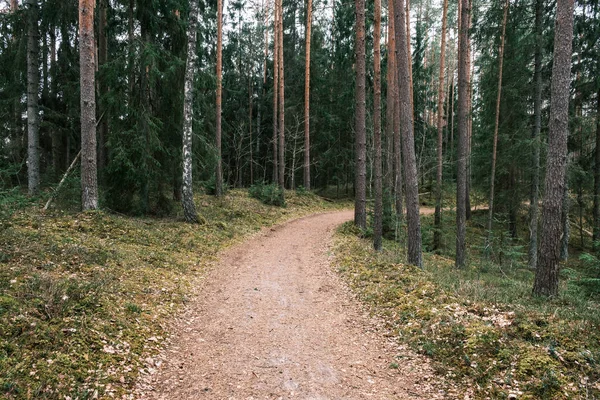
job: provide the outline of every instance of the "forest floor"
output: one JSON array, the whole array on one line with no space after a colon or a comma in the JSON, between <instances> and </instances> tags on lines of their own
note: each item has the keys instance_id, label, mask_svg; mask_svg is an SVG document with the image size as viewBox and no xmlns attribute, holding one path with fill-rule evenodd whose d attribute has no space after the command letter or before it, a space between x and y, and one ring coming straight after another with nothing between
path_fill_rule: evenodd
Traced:
<instances>
[{"instance_id":1,"label":"forest floor","mask_svg":"<svg viewBox=\"0 0 600 400\"><path fill-rule=\"evenodd\" d=\"M424 399L445 398L443 389L425 357L417 355L390 338L382 322L372 318L331 266L332 256L329 252L333 233L337 226L353 217L352 210L310 216L267 230L256 237L227 251L222 257L218 267L212 270L197 290L199 295L177 319L173 328L170 343L160 355L147 361L153 369L139 381L136 394L139 399Z\"/></svg>"}]
</instances>

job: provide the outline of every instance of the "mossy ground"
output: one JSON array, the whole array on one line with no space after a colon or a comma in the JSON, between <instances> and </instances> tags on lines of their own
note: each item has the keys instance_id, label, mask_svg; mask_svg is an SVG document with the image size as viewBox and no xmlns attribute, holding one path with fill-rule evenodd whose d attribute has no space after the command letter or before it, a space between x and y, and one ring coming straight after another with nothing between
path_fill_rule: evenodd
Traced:
<instances>
[{"instance_id":1,"label":"mossy ground","mask_svg":"<svg viewBox=\"0 0 600 400\"><path fill-rule=\"evenodd\" d=\"M2 219L0 226L0 399L62 399L120 398L126 394L145 365L144 359L156 353L162 345L168 321L190 298L194 285L214 261L219 251L265 226L310 213L348 206L325 202L311 194L286 193L287 208L266 206L248 196L246 191L233 190L221 199L201 195L196 198L203 224L187 225L181 217L158 219L131 218L102 212L68 213L57 211L42 213L37 206L21 209Z\"/></svg>"},{"instance_id":2,"label":"mossy ground","mask_svg":"<svg viewBox=\"0 0 600 400\"><path fill-rule=\"evenodd\" d=\"M520 399L600 399L600 309L597 302L569 290L569 280L561 281L562 297L550 301L532 298L531 291L533 276L521 259L512 258L502 264L483 259L476 246L471 247L469 267L462 271L455 270L452 255L425 253L423 270L404 264L405 254L402 246L390 241L384 241L384 251L373 252L371 239L360 238L360 233L349 222L339 230L334 251L337 267L362 300L372 307L373 312L382 317L395 337L433 360L436 370L447 380L451 393L462 399L461 392L473 394L476 399L500 399L515 395ZM476 220L469 229L470 244L483 235ZM427 232L431 228L432 217L423 217L426 246ZM452 214L446 213L446 226L452 227ZM445 237L450 244L454 239Z\"/></svg>"}]
</instances>

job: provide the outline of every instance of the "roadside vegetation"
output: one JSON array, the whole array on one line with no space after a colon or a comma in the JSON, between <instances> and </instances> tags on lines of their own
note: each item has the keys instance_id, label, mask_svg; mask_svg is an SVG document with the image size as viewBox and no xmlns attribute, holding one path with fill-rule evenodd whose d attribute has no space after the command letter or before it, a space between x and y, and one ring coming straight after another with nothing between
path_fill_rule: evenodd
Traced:
<instances>
[{"instance_id":1,"label":"roadside vegetation","mask_svg":"<svg viewBox=\"0 0 600 400\"><path fill-rule=\"evenodd\" d=\"M181 214L160 218L134 218L101 211L78 213L52 210L45 213L41 211L41 203L30 200L15 191L3 194L0 221L0 399L69 399L120 398L128 392L138 375L157 365L145 361L159 351L167 334L168 321L193 297L194 287L215 260L218 252L264 227L298 216L342 207L341 203L326 202L311 193L286 192L286 208L267 206L249 196L247 191L231 190L221 199L206 195L195 196L202 224L192 225L184 223Z\"/></svg>"},{"instance_id":2,"label":"roadside vegetation","mask_svg":"<svg viewBox=\"0 0 600 400\"><path fill-rule=\"evenodd\" d=\"M406 264L404 245L385 239L383 251L374 252L369 232L361 232L349 222L339 229L335 246L336 266L359 297L386 323L392 334L398 341L431 358L439 374L447 379L449 393L471 394L474 398L563 399L600 399L600 298L597 286L599 263L595 255L579 255L576 247L571 248L571 258L562 268L560 297L552 300L532 297L531 288L535 273L527 268L527 247L523 242L501 231L506 227L499 224L492 250L485 248L485 212L475 212L467 230L470 246L467 269L457 270L454 266L453 250L455 237L452 224L455 214L446 210L443 236L446 247L438 254L424 253L424 270ZM432 241L433 216L423 216L424 246Z\"/></svg>"}]
</instances>

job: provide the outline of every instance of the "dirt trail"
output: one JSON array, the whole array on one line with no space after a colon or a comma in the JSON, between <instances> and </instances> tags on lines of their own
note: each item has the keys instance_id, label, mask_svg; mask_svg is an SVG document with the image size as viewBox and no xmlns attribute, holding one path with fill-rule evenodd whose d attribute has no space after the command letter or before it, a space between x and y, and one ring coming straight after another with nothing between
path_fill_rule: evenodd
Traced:
<instances>
[{"instance_id":1,"label":"dirt trail","mask_svg":"<svg viewBox=\"0 0 600 400\"><path fill-rule=\"evenodd\" d=\"M423 399L442 398L429 382L435 381L433 375L425 360L412 354L385 337L385 329L375 320L371 319L329 265L328 248L334 228L354 215L349 211L310 216L274 228L224 253L219 266L210 273L199 290L200 296L192 303L175 328L172 341L163 355L153 362L159 371L141 380L137 389L137 399L311 399L317 400L366 399ZM392 363L397 363L398 368L391 368Z\"/></svg>"}]
</instances>

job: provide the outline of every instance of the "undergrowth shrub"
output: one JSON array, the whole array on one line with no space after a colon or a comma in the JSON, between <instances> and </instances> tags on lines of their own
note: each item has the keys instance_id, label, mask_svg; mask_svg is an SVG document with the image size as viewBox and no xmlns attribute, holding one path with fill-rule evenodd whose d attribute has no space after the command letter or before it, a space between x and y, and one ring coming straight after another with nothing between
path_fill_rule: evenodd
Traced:
<instances>
[{"instance_id":1,"label":"undergrowth shrub","mask_svg":"<svg viewBox=\"0 0 600 400\"><path fill-rule=\"evenodd\" d=\"M266 184L261 182L250 187L249 192L250 196L261 201L264 204L276 206L285 207L285 203L284 192L278 185L274 184Z\"/></svg>"}]
</instances>

